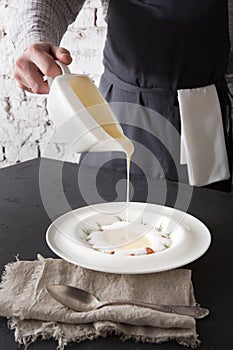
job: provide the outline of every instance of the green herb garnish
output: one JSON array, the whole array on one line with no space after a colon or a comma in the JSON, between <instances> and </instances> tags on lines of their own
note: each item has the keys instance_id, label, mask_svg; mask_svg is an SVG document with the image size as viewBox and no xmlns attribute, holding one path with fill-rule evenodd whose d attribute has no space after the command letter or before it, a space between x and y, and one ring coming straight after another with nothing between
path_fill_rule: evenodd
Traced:
<instances>
[{"instance_id":1,"label":"green herb garnish","mask_svg":"<svg viewBox=\"0 0 233 350\"><path fill-rule=\"evenodd\" d=\"M161 223L159 227L155 227L155 230L159 232L161 232L163 230L163 226Z\"/></svg>"},{"instance_id":2,"label":"green herb garnish","mask_svg":"<svg viewBox=\"0 0 233 350\"><path fill-rule=\"evenodd\" d=\"M88 235L92 233L93 231L93 230L86 228L85 228L82 230L84 234Z\"/></svg>"},{"instance_id":3,"label":"green herb garnish","mask_svg":"<svg viewBox=\"0 0 233 350\"><path fill-rule=\"evenodd\" d=\"M115 216L115 218L119 221L123 221L123 219L119 216Z\"/></svg>"},{"instance_id":4,"label":"green herb garnish","mask_svg":"<svg viewBox=\"0 0 233 350\"><path fill-rule=\"evenodd\" d=\"M146 225L148 224L142 220L144 219L141 219L139 223L139 224Z\"/></svg>"},{"instance_id":5,"label":"green herb garnish","mask_svg":"<svg viewBox=\"0 0 233 350\"><path fill-rule=\"evenodd\" d=\"M171 246L167 244L164 244L164 248L167 249Z\"/></svg>"}]
</instances>

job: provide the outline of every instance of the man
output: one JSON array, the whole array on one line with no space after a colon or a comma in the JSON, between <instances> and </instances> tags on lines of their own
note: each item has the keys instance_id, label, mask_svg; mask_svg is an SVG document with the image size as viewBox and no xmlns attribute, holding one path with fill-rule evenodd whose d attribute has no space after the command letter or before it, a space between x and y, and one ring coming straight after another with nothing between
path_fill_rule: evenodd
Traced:
<instances>
[{"instance_id":1,"label":"man","mask_svg":"<svg viewBox=\"0 0 233 350\"><path fill-rule=\"evenodd\" d=\"M173 125L176 130L180 131L180 114L177 91L182 90L193 90L212 86L216 88L221 108L225 143L221 141L223 149L226 146L230 174L220 177L213 186L221 189L230 190L231 186L232 149L231 119L229 112L230 101L224 77L226 72L230 49L228 27L228 0L208 0L204 2L193 0L116 0L106 1L102 0L108 26L108 32L104 52L104 61L105 71L101 79L100 90L108 102L124 102L136 104L147 107L157 112ZM84 2L83 0L54 1L50 0L25 0L22 5L14 29L12 38L16 45L24 50L23 54L17 59L14 76L22 89L37 93L48 93L48 85L43 79L44 75L54 77L62 73L59 67L55 62L55 58L65 64L70 64L72 59L69 52L64 48L59 47L59 43L69 24L74 21ZM164 176L171 180L177 180L177 167L182 174L183 180L187 182L187 172L183 165L175 164L165 145L161 145L161 140L166 132L165 128L161 131L160 140L155 137L147 131L155 120L145 119L146 126L143 131L137 127L136 115L132 120L132 125L123 125L124 132L132 139L150 149L161 165L162 172L154 173L154 169L149 170L147 165L142 163L142 167L147 168L151 176ZM116 160L107 165L111 167L121 169L123 163ZM89 164L95 164L96 157L89 156ZM137 166L133 166L133 171L138 172ZM172 139L171 135L167 135L167 139Z\"/></svg>"}]
</instances>

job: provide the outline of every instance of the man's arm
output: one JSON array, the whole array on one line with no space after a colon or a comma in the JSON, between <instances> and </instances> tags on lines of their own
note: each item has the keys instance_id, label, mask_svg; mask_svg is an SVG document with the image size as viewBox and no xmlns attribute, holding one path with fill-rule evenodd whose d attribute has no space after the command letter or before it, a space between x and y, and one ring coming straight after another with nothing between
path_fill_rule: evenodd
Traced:
<instances>
[{"instance_id":1,"label":"man's arm","mask_svg":"<svg viewBox=\"0 0 233 350\"><path fill-rule=\"evenodd\" d=\"M19 56L16 62L14 76L22 89L39 93L48 93L48 85L43 79L44 75L54 77L62 73L59 66L55 63L55 59L59 60L65 64L70 64L72 60L69 51L58 46L68 26L75 20L85 1L86 0L24 0L21 4L18 14L12 27L10 33L11 39Z\"/></svg>"},{"instance_id":2,"label":"man's arm","mask_svg":"<svg viewBox=\"0 0 233 350\"><path fill-rule=\"evenodd\" d=\"M60 42L69 25L75 20L85 1L86 0L23 0L20 4L19 11L11 30L11 39L19 54L21 54L31 45L36 42L49 42L55 45L59 45Z\"/></svg>"}]
</instances>

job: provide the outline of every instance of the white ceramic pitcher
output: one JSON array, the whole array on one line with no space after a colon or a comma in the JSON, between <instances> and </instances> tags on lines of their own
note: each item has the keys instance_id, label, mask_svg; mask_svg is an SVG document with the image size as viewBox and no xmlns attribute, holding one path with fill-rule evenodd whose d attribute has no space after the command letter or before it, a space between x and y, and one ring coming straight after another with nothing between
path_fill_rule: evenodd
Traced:
<instances>
[{"instance_id":1,"label":"white ceramic pitcher","mask_svg":"<svg viewBox=\"0 0 233 350\"><path fill-rule=\"evenodd\" d=\"M125 136L121 127L108 104L92 81L87 75L77 74L71 74L68 67L59 62L57 62L61 67L63 74L53 79L48 77L48 82L50 89L47 101L47 109L58 130L57 135L59 142L72 143L72 149L76 152L95 151L123 151L129 154L133 154L134 148L132 142Z\"/></svg>"}]
</instances>

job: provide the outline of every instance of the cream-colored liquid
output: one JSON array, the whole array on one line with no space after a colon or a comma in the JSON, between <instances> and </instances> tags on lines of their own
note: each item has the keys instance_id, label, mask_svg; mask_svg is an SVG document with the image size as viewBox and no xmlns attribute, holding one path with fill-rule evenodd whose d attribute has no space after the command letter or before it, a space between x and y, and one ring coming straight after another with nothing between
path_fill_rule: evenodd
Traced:
<instances>
[{"instance_id":1,"label":"cream-colored liquid","mask_svg":"<svg viewBox=\"0 0 233 350\"><path fill-rule=\"evenodd\" d=\"M126 158L127 164L127 180L126 197L127 206L126 211L126 220L128 223L129 219L129 209L128 211L129 203L129 182L130 170L131 154L126 153L127 160Z\"/></svg>"},{"instance_id":2,"label":"cream-colored liquid","mask_svg":"<svg viewBox=\"0 0 233 350\"><path fill-rule=\"evenodd\" d=\"M133 144L130 142L125 142L123 143L122 144L122 148L123 148L126 155L126 195L126 219L125 219L128 223L129 219L129 207L130 199L129 201L130 195L130 169L131 157L134 151ZM126 234L127 236L128 229L126 226ZM125 141L126 138L129 141L124 135L124 137L123 141ZM117 141L121 143L121 140L120 139Z\"/></svg>"},{"instance_id":3,"label":"cream-colored liquid","mask_svg":"<svg viewBox=\"0 0 233 350\"><path fill-rule=\"evenodd\" d=\"M120 143L126 155L127 169L126 199L126 221L129 221L129 209L128 211L129 203L129 183L130 167L131 157L134 151L134 147L132 143L118 128L113 118L111 109L96 87L88 77L84 75L77 76L75 75L68 78L70 84L73 90L85 108L87 108L89 112L93 118L104 130L107 133L119 143ZM125 236L127 240L128 237L128 229L126 225Z\"/></svg>"},{"instance_id":4,"label":"cream-colored liquid","mask_svg":"<svg viewBox=\"0 0 233 350\"><path fill-rule=\"evenodd\" d=\"M125 232L121 226L120 228L116 229L117 228L110 230L104 230L104 235L106 242L110 243L114 246L118 247L118 245L121 250L130 250L143 248L152 246L150 241L145 235L141 236L141 232L139 232L136 235L134 231L132 235L132 226L130 232L128 232L129 236L131 236L131 240L134 240L130 243L128 243L129 241L130 240L126 239ZM138 228L136 224L133 229L137 231ZM129 227L125 224L125 228Z\"/></svg>"},{"instance_id":5,"label":"cream-colored liquid","mask_svg":"<svg viewBox=\"0 0 233 350\"><path fill-rule=\"evenodd\" d=\"M170 236L163 233L156 231L153 226L152 228L147 227L147 229L141 223L133 222L129 225L126 221L116 221L111 224L103 225L102 227L102 231L96 230L91 233L88 237L88 244L94 249L104 252L113 254L130 255L142 255L162 251L166 249L171 246L172 242ZM126 240L125 233L125 227L128 226L130 240Z\"/></svg>"},{"instance_id":6,"label":"cream-colored liquid","mask_svg":"<svg viewBox=\"0 0 233 350\"><path fill-rule=\"evenodd\" d=\"M141 248L150 247L151 243L146 237L141 237L143 238L140 238L133 242L129 244L122 246L121 249L124 250L140 249Z\"/></svg>"},{"instance_id":7,"label":"cream-colored liquid","mask_svg":"<svg viewBox=\"0 0 233 350\"><path fill-rule=\"evenodd\" d=\"M117 139L126 138L120 131L117 127L115 122L112 116L112 112L108 104L102 96L96 87L92 82L87 76L75 76L75 75L68 78L70 84L73 90L83 105L88 111L96 122L103 128L105 132L109 134L112 138Z\"/></svg>"}]
</instances>

